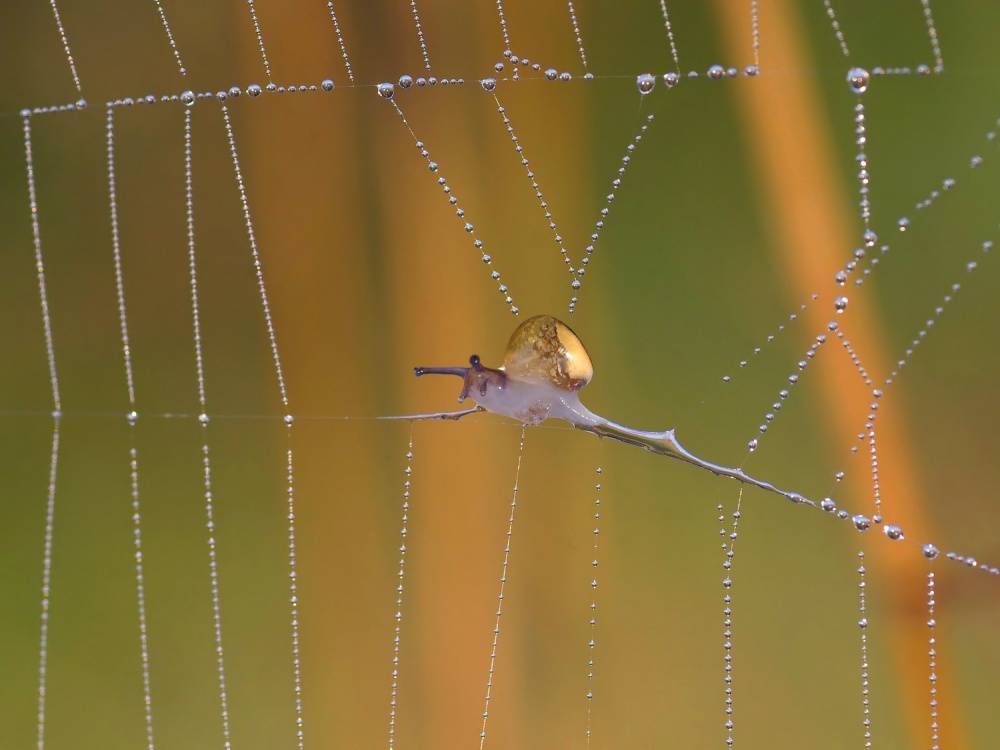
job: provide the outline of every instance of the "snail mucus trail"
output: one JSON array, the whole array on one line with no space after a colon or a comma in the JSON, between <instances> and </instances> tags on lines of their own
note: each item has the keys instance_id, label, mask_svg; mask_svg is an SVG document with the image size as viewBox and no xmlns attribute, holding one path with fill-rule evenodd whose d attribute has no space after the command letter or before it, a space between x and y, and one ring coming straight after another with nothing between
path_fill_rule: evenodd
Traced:
<instances>
[{"instance_id":1,"label":"snail mucus trail","mask_svg":"<svg viewBox=\"0 0 1000 750\"><path fill-rule=\"evenodd\" d=\"M512 418L526 425L536 425L549 418L563 419L579 429L640 447L648 451L680 460L711 472L779 495L796 503L816 505L800 494L783 490L766 481L748 475L742 469L723 466L697 457L682 446L672 430L658 432L633 429L596 415L581 403L578 392L593 379L594 370L589 354L578 336L564 323L552 316L542 315L530 318L519 325L509 340L501 368L495 369L484 366L478 355L471 355L469 367L414 367L414 375L454 375L463 379L463 388L458 398L460 404L470 397L476 404L476 408L404 417L410 419L454 419L483 410Z\"/></svg>"}]
</instances>

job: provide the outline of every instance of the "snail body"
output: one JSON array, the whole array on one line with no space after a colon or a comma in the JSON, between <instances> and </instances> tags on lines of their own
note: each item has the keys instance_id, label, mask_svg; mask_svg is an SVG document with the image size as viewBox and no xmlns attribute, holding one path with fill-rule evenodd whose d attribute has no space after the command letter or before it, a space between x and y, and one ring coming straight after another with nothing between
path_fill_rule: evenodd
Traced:
<instances>
[{"instance_id":1,"label":"snail body","mask_svg":"<svg viewBox=\"0 0 1000 750\"><path fill-rule=\"evenodd\" d=\"M478 355L471 355L469 367L416 367L415 375L450 374L463 378L464 386L458 398L460 404L470 397L481 409L512 418L528 425L536 425L548 418L560 418L570 422L595 424L601 421L581 404L578 393L593 377L593 366L587 350L571 328L552 316L540 315L524 321L510 337L501 367L497 369L484 367Z\"/></svg>"},{"instance_id":2,"label":"snail body","mask_svg":"<svg viewBox=\"0 0 1000 750\"><path fill-rule=\"evenodd\" d=\"M582 340L564 323L551 315L539 315L522 322L510 337L501 367L496 369L484 366L478 355L471 355L469 367L415 367L414 375L443 374L463 378L463 388L458 397L459 404L471 398L478 408L463 411L420 415L414 418L459 418L481 409L514 419L526 425L536 425L549 418L563 419L579 429L640 447L651 452L672 457L726 477L778 494L796 503L816 504L799 494L779 489L770 483L750 476L741 469L723 466L697 457L679 443L672 430L657 432L633 429L596 415L580 402L579 391L593 379L594 367Z\"/></svg>"}]
</instances>

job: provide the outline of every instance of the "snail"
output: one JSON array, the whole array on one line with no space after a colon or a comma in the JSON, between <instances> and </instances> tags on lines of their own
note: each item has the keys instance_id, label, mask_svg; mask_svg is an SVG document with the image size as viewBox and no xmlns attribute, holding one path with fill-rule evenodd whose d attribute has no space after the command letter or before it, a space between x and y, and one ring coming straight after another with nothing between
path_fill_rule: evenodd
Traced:
<instances>
[{"instance_id":1,"label":"snail","mask_svg":"<svg viewBox=\"0 0 1000 750\"><path fill-rule=\"evenodd\" d=\"M484 366L478 355L471 355L468 367L414 367L414 375L454 375L463 379L463 388L458 398L459 404L470 398L477 405L472 409L409 416L404 419L457 419L478 411L487 411L514 419L526 425L536 425L550 418L563 419L579 429L640 447L648 451L680 460L711 472L782 496L794 502L815 505L800 494L782 490L770 483L748 475L742 469L723 466L697 457L679 443L672 430L657 432L638 430L618 424L593 413L580 402L579 391L593 379L594 371L591 359L583 343L570 327L553 316L539 315L526 320L517 327L509 339L501 366L497 370Z\"/></svg>"}]
</instances>

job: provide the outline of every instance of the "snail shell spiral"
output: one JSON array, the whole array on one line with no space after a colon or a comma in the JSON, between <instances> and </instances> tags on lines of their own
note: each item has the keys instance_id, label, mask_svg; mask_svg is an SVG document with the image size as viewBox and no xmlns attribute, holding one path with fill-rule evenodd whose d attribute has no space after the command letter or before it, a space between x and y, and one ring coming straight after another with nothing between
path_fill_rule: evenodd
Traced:
<instances>
[{"instance_id":1,"label":"snail shell spiral","mask_svg":"<svg viewBox=\"0 0 1000 750\"><path fill-rule=\"evenodd\" d=\"M528 380L544 380L562 390L575 391L580 390L592 380L594 372L592 361L582 341L567 325L553 316L540 315L531 318L520 324L510 337L505 353L502 368L508 376Z\"/></svg>"}]
</instances>

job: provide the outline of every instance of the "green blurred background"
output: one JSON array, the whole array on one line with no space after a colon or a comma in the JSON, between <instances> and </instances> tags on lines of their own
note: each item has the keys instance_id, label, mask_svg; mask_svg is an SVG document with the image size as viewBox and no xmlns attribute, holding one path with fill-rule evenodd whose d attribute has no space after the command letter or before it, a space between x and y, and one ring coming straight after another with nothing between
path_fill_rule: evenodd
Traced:
<instances>
[{"instance_id":1,"label":"green blurred background","mask_svg":"<svg viewBox=\"0 0 1000 750\"><path fill-rule=\"evenodd\" d=\"M397 558L408 442L414 447L397 719L398 747L472 747L478 742L504 543L521 429L487 414L455 423L382 422L373 417L451 408L458 380L412 378L413 365L460 365L474 352L496 365L515 321L392 106L375 95L374 83L426 73L407 3L336 3L357 86L350 85L324 4L256 2L275 84L338 83L334 93L275 94L229 102L293 412L305 730L308 747L374 747L387 745ZM588 346L598 373L582 398L595 411L637 428L668 429L706 458L737 465L779 389L832 312L833 276L860 241L849 66L934 64L919 2L835 3L852 55L845 62L821 3L760 0L761 78L659 85L640 102L634 76L674 69L657 2L574 2L594 81L585 81L566 4L507 0L503 5L514 53L573 74L573 82L548 83L532 72L497 89L571 254L580 256L629 141L647 114L656 115L618 191L570 323ZM63 410L52 562L46 748L130 748L145 742L132 543L129 448L138 448L154 729L158 748L222 746L212 624L185 222L182 105L166 103L115 110L118 210L139 422L130 430L111 247L103 101L267 83L246 3L164 5L188 73L180 76L154 5L103 2L59 5L89 108L32 118L40 222ZM548 423L526 435L487 739L489 747L556 748L586 745L587 689L593 688L592 747L716 747L724 742L721 560L717 502L733 510L739 487L678 463ZM947 72L876 79L866 97L874 229L894 246L868 284L855 291L842 323L876 380L882 379L956 280L964 286L882 401L880 459L886 520L905 519L941 546L1000 562L997 445L997 268L978 246L996 235L998 88L1000 7L983 2L934 6ZM734 574L734 735L740 747L852 747L862 745L857 551L866 550L873 735L879 748L928 744L923 563L917 547L859 535L827 517L745 490ZM295 747L285 493L286 431L219 105L200 100L193 109L195 217L230 718L235 748ZM35 742L43 535L52 419L24 170L22 109L78 100L48 4L18 0L0 7L0 201L0 665L0 748ZM419 2L433 74L467 83L397 92L398 103L446 177L523 313L566 315L570 279L492 99L478 85L504 51L494 3ZM855 455L838 422L863 427L869 399L840 346L826 343L746 467L753 474L858 512L873 512L866 445ZM936 570L942 737L950 747L994 747L1000 740L994 716L1000 666L998 580L941 560ZM683 71L752 63L749 3L669 3ZM594 482L603 467L595 680L587 683ZM817 213L799 212L774 185L785 173ZM929 210L912 209L948 176L959 182ZM766 136L801 121L777 150ZM812 290L823 297L790 325ZM812 174L797 153L830 167ZM906 214L913 228L899 236L894 222Z\"/></svg>"}]
</instances>

